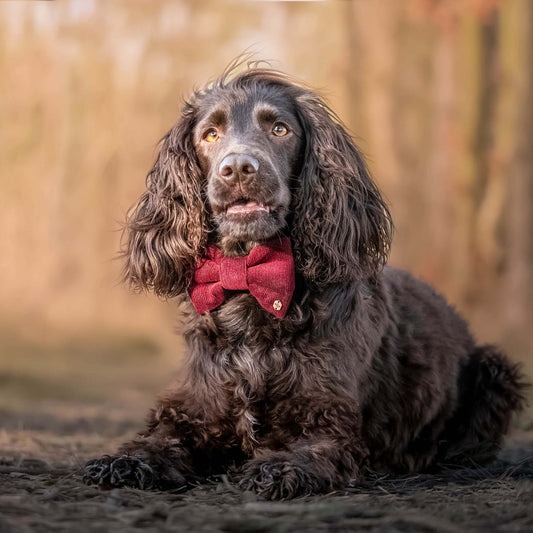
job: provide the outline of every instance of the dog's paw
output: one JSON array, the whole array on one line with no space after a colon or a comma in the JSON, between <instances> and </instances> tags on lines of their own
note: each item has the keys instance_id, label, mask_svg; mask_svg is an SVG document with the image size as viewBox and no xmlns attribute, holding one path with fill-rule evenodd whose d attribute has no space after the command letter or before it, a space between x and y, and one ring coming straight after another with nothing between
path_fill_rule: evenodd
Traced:
<instances>
[{"instance_id":1,"label":"dog's paw","mask_svg":"<svg viewBox=\"0 0 533 533\"><path fill-rule=\"evenodd\" d=\"M106 455L99 459L92 460L86 463L84 470L83 481L89 485L97 485L103 488L128 487L143 489L152 489L156 488L156 478L152 468L138 457L125 455L119 456L110 456Z\"/></svg>"},{"instance_id":2,"label":"dog's paw","mask_svg":"<svg viewBox=\"0 0 533 533\"><path fill-rule=\"evenodd\" d=\"M245 468L243 473L243 477L240 483L241 488L248 490L253 490L266 499L271 500L282 500L314 494L322 491L325 484L320 482L318 478L304 468L288 461L263 461L255 460L249 462Z\"/></svg>"}]
</instances>

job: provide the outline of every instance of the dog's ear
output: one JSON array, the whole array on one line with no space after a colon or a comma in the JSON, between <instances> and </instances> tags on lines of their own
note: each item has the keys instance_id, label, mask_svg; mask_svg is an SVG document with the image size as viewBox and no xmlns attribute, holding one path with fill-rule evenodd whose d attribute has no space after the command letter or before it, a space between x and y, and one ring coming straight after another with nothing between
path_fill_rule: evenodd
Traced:
<instances>
[{"instance_id":1,"label":"dog's ear","mask_svg":"<svg viewBox=\"0 0 533 533\"><path fill-rule=\"evenodd\" d=\"M305 149L302 160L300 174L294 181L294 189L292 233L296 265L305 278L318 284L354 281L374 276L387 261L392 233L392 223L389 211L377 187L371 178L363 158L336 116L320 98L311 92L306 92L297 98L298 114L305 134Z\"/></svg>"},{"instance_id":2,"label":"dog's ear","mask_svg":"<svg viewBox=\"0 0 533 533\"><path fill-rule=\"evenodd\" d=\"M180 294L187 288L197 261L203 251L207 240L208 224L205 199L203 195L203 178L192 139L192 132L195 120L195 107L191 104L185 104L180 121L162 138L158 156L146 179L146 189L137 204L128 215L124 232L124 247L123 254L125 258L124 277L134 288L152 290L160 296L171 297Z\"/></svg>"}]
</instances>

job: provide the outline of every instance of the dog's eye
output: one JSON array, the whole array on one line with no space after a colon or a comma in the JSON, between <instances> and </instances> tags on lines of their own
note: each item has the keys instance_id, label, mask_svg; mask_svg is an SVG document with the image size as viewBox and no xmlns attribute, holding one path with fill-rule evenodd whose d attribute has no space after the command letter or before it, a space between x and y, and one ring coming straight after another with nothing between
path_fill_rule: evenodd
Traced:
<instances>
[{"instance_id":1,"label":"dog's eye","mask_svg":"<svg viewBox=\"0 0 533 533\"><path fill-rule=\"evenodd\" d=\"M212 128L205 133L203 139L207 142L215 142L219 137L218 132L216 129Z\"/></svg>"},{"instance_id":2,"label":"dog's eye","mask_svg":"<svg viewBox=\"0 0 533 533\"><path fill-rule=\"evenodd\" d=\"M276 122L273 127L272 129L272 133L277 136L282 137L280 136L284 136L289 132L288 127L284 124L280 122Z\"/></svg>"}]
</instances>

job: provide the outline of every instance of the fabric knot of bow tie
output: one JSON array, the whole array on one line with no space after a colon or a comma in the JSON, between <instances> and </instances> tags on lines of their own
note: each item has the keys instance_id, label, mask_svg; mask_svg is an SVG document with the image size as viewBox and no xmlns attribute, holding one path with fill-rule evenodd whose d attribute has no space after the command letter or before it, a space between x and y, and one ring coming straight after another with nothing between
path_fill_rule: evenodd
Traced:
<instances>
[{"instance_id":1,"label":"fabric knot of bow tie","mask_svg":"<svg viewBox=\"0 0 533 533\"><path fill-rule=\"evenodd\" d=\"M192 282L188 289L191 300L197 312L201 314L216 308L225 302L225 291L249 291L263 308L278 318L283 318L286 313L295 288L295 278L294 265L290 237L271 239L264 245L258 245L251 250L248 256L242 257L223 257L219 249L211 245L207 250L206 258L202 259L195 271Z\"/></svg>"}]
</instances>

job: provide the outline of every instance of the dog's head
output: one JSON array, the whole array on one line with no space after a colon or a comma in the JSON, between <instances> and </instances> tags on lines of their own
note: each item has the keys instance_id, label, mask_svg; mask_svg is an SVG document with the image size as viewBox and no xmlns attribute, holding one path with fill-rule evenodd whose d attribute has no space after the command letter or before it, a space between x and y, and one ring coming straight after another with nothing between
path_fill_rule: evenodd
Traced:
<instances>
[{"instance_id":1,"label":"dog's head","mask_svg":"<svg viewBox=\"0 0 533 533\"><path fill-rule=\"evenodd\" d=\"M126 276L137 288L148 288L163 296L175 296L187 288L194 268L209 242L217 242L229 255L237 249L245 250L276 235L290 235L293 244L296 271L311 283L319 285L354 281L375 275L385 262L389 251L392 225L388 209L371 178L361 155L336 116L316 94L274 70L255 67L235 76L231 69L211 85L194 93L185 105L180 119L162 140L159 154L147 178L147 190L129 216L126 229Z\"/></svg>"},{"instance_id":2,"label":"dog's head","mask_svg":"<svg viewBox=\"0 0 533 533\"><path fill-rule=\"evenodd\" d=\"M286 88L257 80L253 85L237 81L226 86L222 84L210 92L199 102L197 120L193 133L193 140L202 173L207 179L207 200L217 232L227 248L233 242L259 242L271 237L284 229L291 202L291 181L296 177L303 146L303 132L294 99L288 97Z\"/></svg>"}]
</instances>

